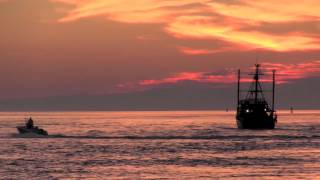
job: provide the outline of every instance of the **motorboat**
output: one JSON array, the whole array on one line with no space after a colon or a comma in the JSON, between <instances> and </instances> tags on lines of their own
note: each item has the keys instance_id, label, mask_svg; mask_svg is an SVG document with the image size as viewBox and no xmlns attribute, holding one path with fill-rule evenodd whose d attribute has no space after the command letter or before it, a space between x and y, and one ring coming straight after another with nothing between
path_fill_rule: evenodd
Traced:
<instances>
[{"instance_id":1,"label":"motorboat","mask_svg":"<svg viewBox=\"0 0 320 180\"><path fill-rule=\"evenodd\" d=\"M48 134L48 132L47 131L43 129L33 125L33 121L32 118L28 118L30 119L26 122L25 126L18 126L16 127L19 133L22 134L35 134L47 136Z\"/></svg>"}]
</instances>

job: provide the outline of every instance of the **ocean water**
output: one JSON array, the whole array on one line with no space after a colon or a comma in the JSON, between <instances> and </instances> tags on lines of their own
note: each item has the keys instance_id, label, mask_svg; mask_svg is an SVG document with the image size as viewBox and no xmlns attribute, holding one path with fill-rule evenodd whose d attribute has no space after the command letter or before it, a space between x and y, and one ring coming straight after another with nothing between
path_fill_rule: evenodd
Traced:
<instances>
[{"instance_id":1,"label":"ocean water","mask_svg":"<svg viewBox=\"0 0 320 180\"><path fill-rule=\"evenodd\" d=\"M160 111L158 112L4 112L0 113L0 179L247 179L320 179L320 111L296 111L293 115L286 111L279 112L278 124L276 130L238 130L235 123L234 112L210 111ZM36 124L49 132L49 137L22 136L17 134L15 127L24 123L24 118L30 116L34 118Z\"/></svg>"}]
</instances>

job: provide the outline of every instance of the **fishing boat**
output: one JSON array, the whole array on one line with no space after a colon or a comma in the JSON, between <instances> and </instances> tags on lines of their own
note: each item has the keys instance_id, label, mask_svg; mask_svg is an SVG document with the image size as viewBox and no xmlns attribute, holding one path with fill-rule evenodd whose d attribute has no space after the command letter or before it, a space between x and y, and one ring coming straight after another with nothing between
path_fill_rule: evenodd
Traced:
<instances>
[{"instance_id":1,"label":"fishing boat","mask_svg":"<svg viewBox=\"0 0 320 180\"><path fill-rule=\"evenodd\" d=\"M271 107L268 103L265 97L260 80L260 75L262 75L260 68L260 64L255 64L255 70L254 74L249 74L253 76L253 82L252 82L245 98L242 99L241 96L240 84L241 78L240 70L238 70L238 81L237 104L237 110L236 117L237 127L240 129L274 129L277 122L277 115L275 109L275 102L274 104L275 96L275 69L272 73L273 78L272 83L272 102Z\"/></svg>"}]
</instances>

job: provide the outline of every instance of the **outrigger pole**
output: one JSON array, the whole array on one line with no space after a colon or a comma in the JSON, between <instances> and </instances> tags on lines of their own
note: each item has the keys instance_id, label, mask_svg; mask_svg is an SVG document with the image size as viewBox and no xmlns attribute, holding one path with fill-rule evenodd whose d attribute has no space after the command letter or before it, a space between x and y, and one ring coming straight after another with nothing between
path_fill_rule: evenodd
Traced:
<instances>
[{"instance_id":1,"label":"outrigger pole","mask_svg":"<svg viewBox=\"0 0 320 180\"><path fill-rule=\"evenodd\" d=\"M256 71L254 79L255 77L255 92L254 90L255 94L255 104L257 104L258 100L258 90L259 76L259 69L260 65L258 64L256 64Z\"/></svg>"},{"instance_id":2,"label":"outrigger pole","mask_svg":"<svg viewBox=\"0 0 320 180\"><path fill-rule=\"evenodd\" d=\"M240 68L238 71L238 86L237 99L237 109L239 107L240 99Z\"/></svg>"},{"instance_id":3,"label":"outrigger pole","mask_svg":"<svg viewBox=\"0 0 320 180\"><path fill-rule=\"evenodd\" d=\"M275 98L275 75L276 71L274 69L273 71L273 88L272 93L273 91L272 96L272 109L273 113L275 109L275 102L274 104Z\"/></svg>"}]
</instances>

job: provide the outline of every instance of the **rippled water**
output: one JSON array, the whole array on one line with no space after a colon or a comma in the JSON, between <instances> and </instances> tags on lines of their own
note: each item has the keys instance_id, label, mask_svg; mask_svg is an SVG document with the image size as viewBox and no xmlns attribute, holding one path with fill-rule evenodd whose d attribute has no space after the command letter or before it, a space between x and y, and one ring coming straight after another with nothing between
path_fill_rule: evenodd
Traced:
<instances>
[{"instance_id":1,"label":"rippled water","mask_svg":"<svg viewBox=\"0 0 320 180\"><path fill-rule=\"evenodd\" d=\"M285 112L280 112L277 129L260 131L254 130L239 130L235 128L234 112L204 111L196 111L174 112L168 111L164 112L36 112L32 113L20 112L0 113L0 179L148 179L285 179L320 179L320 111L298 111L291 115ZM23 122L25 117L34 116L35 123L49 131L50 137L42 138L17 135L15 127Z\"/></svg>"}]
</instances>

